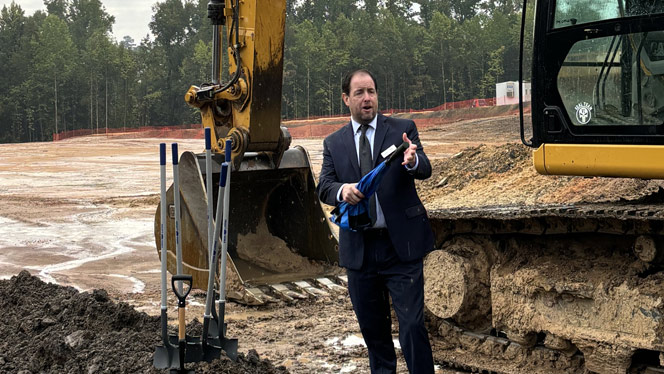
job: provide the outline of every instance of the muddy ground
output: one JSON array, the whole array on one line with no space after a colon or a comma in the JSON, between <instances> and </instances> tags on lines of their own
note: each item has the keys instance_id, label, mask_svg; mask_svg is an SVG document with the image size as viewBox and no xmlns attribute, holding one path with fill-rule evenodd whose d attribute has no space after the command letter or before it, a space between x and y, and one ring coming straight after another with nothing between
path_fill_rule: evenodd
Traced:
<instances>
[{"instance_id":1,"label":"muddy ground","mask_svg":"<svg viewBox=\"0 0 664 374\"><path fill-rule=\"evenodd\" d=\"M18 275L0 283L0 298L2 302L3 322L0 326L0 335L4 337L0 347L0 370L5 373L140 373L158 373L162 371L152 368L154 348L159 342L160 325L159 318L137 311L126 303L112 301L104 290L81 293L71 287L66 287L44 282L23 270ZM284 366L275 368L268 360L261 360L254 349L245 354L241 353L236 362L224 357L213 362L188 365L187 369L194 369L199 373L255 374L272 373L288 373ZM200 326L189 325L192 331Z\"/></svg>"},{"instance_id":2,"label":"muddy ground","mask_svg":"<svg viewBox=\"0 0 664 374\"><path fill-rule=\"evenodd\" d=\"M152 228L159 187L158 143L178 141L181 150L201 151L203 142L195 139L130 139L98 136L71 139L54 143L10 144L0 146L0 280L0 337L0 373L159 372L152 369L151 356L158 339L159 269ZM642 180L538 176L532 167L529 150L518 142L518 117L511 115L488 119L462 120L438 124L431 118L421 130L421 139L434 167L433 178L417 184L427 209L505 205L530 205L602 201L635 200L661 192L662 183ZM305 300L292 305L280 302L254 308L230 303L227 308L228 335L239 339L242 358L237 365L225 360L198 367L198 372L269 373L368 373L368 358L346 293L335 293L317 300ZM316 173L320 170L322 138L293 139L309 151ZM189 320L203 315L204 292L193 291L188 312ZM171 320L175 315L175 300L169 295ZM408 372L400 355L398 373ZM454 373L439 365L436 373Z\"/></svg>"}]
</instances>

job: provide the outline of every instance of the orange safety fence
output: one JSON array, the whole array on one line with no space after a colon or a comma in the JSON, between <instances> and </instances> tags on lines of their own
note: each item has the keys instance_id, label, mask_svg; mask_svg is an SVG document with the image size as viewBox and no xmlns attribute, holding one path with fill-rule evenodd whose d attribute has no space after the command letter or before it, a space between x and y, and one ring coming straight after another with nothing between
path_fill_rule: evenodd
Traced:
<instances>
[{"instance_id":1,"label":"orange safety fence","mask_svg":"<svg viewBox=\"0 0 664 374\"><path fill-rule=\"evenodd\" d=\"M415 114L412 118L420 128L447 123L456 120L460 117L469 119L486 117L493 115L503 115L514 114L515 110L512 106L504 106L507 112L485 113L472 111L455 114L446 111L452 109L462 109L482 107L495 107L496 98L475 99L446 103L433 108L419 110L407 109L389 109L380 111L384 114L391 115L398 114L410 119L410 113ZM205 136L202 124L188 124L173 126L146 126L135 128L112 128L96 130L90 129L71 130L53 134L53 141L63 140L74 137L87 136L109 136L127 138L166 138L201 139ZM287 119L282 122L283 126L287 127L293 138L301 138L324 137L348 123L350 117L349 113L330 116L312 116L308 118ZM525 103L524 108L525 113L530 113L530 103ZM502 105L494 109L502 108Z\"/></svg>"},{"instance_id":2,"label":"orange safety fence","mask_svg":"<svg viewBox=\"0 0 664 374\"><path fill-rule=\"evenodd\" d=\"M446 103L432 108L424 109L400 109L392 108L379 111L384 114L413 113L432 111L436 111L454 109L459 109L484 106L494 106L496 102L496 98L483 98L485 99L477 98L473 99ZM338 118L340 117L347 118L351 115L348 113L341 114L300 117L288 119L284 121L296 121L315 120L327 118Z\"/></svg>"},{"instance_id":3,"label":"orange safety fence","mask_svg":"<svg viewBox=\"0 0 664 374\"><path fill-rule=\"evenodd\" d=\"M68 138L93 135L100 136L111 135L115 137L136 138L146 138L150 137L161 138L203 138L203 130L201 124L186 124L188 125L164 126L146 126L134 128L125 128L91 129L83 129L71 130L53 134L53 141L63 140Z\"/></svg>"}]
</instances>

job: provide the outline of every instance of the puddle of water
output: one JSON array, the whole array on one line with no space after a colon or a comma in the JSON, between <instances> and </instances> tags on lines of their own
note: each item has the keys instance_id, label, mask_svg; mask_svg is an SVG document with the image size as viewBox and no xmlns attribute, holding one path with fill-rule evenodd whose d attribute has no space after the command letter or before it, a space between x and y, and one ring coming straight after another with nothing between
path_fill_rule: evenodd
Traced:
<instances>
[{"instance_id":1,"label":"puddle of water","mask_svg":"<svg viewBox=\"0 0 664 374\"><path fill-rule=\"evenodd\" d=\"M366 347L366 343L365 343L363 338L359 336L355 335L351 335L347 337L340 343L345 347L361 346Z\"/></svg>"},{"instance_id":2,"label":"puddle of water","mask_svg":"<svg viewBox=\"0 0 664 374\"><path fill-rule=\"evenodd\" d=\"M332 338L331 338L325 341L325 345L336 345L337 342L339 342L340 338L336 337Z\"/></svg>"},{"instance_id":3,"label":"puddle of water","mask_svg":"<svg viewBox=\"0 0 664 374\"><path fill-rule=\"evenodd\" d=\"M150 274L161 273L161 270L159 269L150 269L152 270L138 271L137 274ZM149 245L151 245L154 243L152 242L151 241Z\"/></svg>"},{"instance_id":4,"label":"puddle of water","mask_svg":"<svg viewBox=\"0 0 664 374\"><path fill-rule=\"evenodd\" d=\"M322 362L321 367L324 369L332 369L336 366L335 365L327 363L328 362Z\"/></svg>"},{"instance_id":5,"label":"puddle of water","mask_svg":"<svg viewBox=\"0 0 664 374\"><path fill-rule=\"evenodd\" d=\"M158 258L153 270L152 264L137 264L144 273L130 272L134 265L127 263L134 257L147 258L143 251L154 248L153 223L155 206L148 209L141 205L137 207L132 205L121 207L124 203L107 206L92 203L98 201L132 198L140 199L159 193L159 161L158 144L162 142L178 142L181 151L201 151L204 143L199 139L169 139L137 140L86 137L53 143L44 143L44 147L35 152L31 144L2 144L0 156L0 192L11 201L11 206L1 212L17 220L0 217L0 262L0 278L10 277L28 266L33 273L50 282L79 283L81 289L93 286L94 280L84 278L91 274L105 278L110 274L126 276L131 278L107 279L127 286L127 291L139 292L145 289L134 276L146 281L159 272ZM168 184L172 182L172 171L170 167L166 168ZM35 211L31 203L31 196L43 212ZM19 204L25 204L23 213Z\"/></svg>"},{"instance_id":6,"label":"puddle of water","mask_svg":"<svg viewBox=\"0 0 664 374\"><path fill-rule=\"evenodd\" d=\"M73 216L69 222L27 223L0 217L0 249L22 247L29 251L46 256L50 254L69 258L65 261L43 265L34 265L22 264L24 268L38 271L38 276L46 282L58 283L54 275L74 269L90 263L114 258L133 252L138 248L149 247L154 245L152 238L153 221L149 218L141 219L130 219L108 220L108 216L112 213L108 208L99 208L92 212L88 211ZM140 280L129 276L114 274L113 276L126 278L133 283L133 292L142 292L145 286ZM16 259L11 259L15 265L20 265Z\"/></svg>"},{"instance_id":7,"label":"puddle of water","mask_svg":"<svg viewBox=\"0 0 664 374\"><path fill-rule=\"evenodd\" d=\"M355 347L359 346L366 347L366 344L361 336L357 335L350 335L342 339L340 337L336 337L330 338L325 341L325 345L331 346L335 349L338 350L344 347ZM395 348L400 350L401 348L398 338L394 338L393 341Z\"/></svg>"},{"instance_id":8,"label":"puddle of water","mask_svg":"<svg viewBox=\"0 0 664 374\"><path fill-rule=\"evenodd\" d=\"M120 278L128 280L132 282L133 283L133 287L131 292L129 293L143 293L143 292L145 288L145 284L137 278L129 276L118 274L111 274L108 276L113 277Z\"/></svg>"},{"instance_id":9,"label":"puddle of water","mask_svg":"<svg viewBox=\"0 0 664 374\"><path fill-rule=\"evenodd\" d=\"M190 299L192 300L188 300L187 303L190 307L191 306L205 307L205 304L194 300L195 299Z\"/></svg>"}]
</instances>

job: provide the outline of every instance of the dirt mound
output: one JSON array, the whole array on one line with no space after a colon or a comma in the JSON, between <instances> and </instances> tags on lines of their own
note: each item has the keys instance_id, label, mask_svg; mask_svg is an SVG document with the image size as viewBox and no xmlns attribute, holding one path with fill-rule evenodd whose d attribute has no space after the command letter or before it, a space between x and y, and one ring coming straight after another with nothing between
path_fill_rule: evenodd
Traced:
<instances>
[{"instance_id":1,"label":"dirt mound","mask_svg":"<svg viewBox=\"0 0 664 374\"><path fill-rule=\"evenodd\" d=\"M0 323L0 373L162 373L167 371L153 369L152 362L155 347L159 342L160 327L158 318L136 311L126 303L116 303L110 300L105 290L96 290L91 293L80 293L73 288L47 284L25 271L18 275L0 282L0 313L3 317ZM188 364L187 368L195 369L197 373L244 373L248 374L269 373L289 373L284 367L275 367L268 361L260 359L255 351L250 351L246 357L241 353L237 363L224 357L211 363ZM201 324L194 321L187 329L198 329Z\"/></svg>"},{"instance_id":2,"label":"dirt mound","mask_svg":"<svg viewBox=\"0 0 664 374\"><path fill-rule=\"evenodd\" d=\"M426 111L407 113L403 113L395 114L394 117L399 118L411 119L415 121L420 129L421 124L427 124L431 122L427 119L437 119L433 123L440 124L451 123L463 120L473 120L489 118L494 118L506 116L513 116L519 113L518 105L503 105L499 106L492 106L473 108L464 108L433 111ZM530 108L528 105L524 110L525 114L530 112Z\"/></svg>"},{"instance_id":3,"label":"dirt mound","mask_svg":"<svg viewBox=\"0 0 664 374\"><path fill-rule=\"evenodd\" d=\"M432 161L433 174L431 178L417 184L420 196L429 209L436 209L506 205L522 205L571 204L626 201L630 202L647 200L651 202L661 200L664 190L664 182L660 181L623 178L552 176L538 175L532 164L531 149L515 142L501 145L483 145L467 148L450 158Z\"/></svg>"}]
</instances>

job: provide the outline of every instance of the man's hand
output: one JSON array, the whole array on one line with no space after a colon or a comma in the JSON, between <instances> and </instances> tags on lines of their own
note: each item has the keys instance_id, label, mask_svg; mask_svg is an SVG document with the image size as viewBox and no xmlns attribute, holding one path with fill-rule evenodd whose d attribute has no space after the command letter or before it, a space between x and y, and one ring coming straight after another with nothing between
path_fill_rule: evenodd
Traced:
<instances>
[{"instance_id":1,"label":"man's hand","mask_svg":"<svg viewBox=\"0 0 664 374\"><path fill-rule=\"evenodd\" d=\"M357 183L353 184L347 184L343 185L341 195L342 201L346 202L352 205L355 205L365 197L356 187Z\"/></svg>"},{"instance_id":2,"label":"man's hand","mask_svg":"<svg viewBox=\"0 0 664 374\"><path fill-rule=\"evenodd\" d=\"M404 160L401 165L407 165L411 168L415 167L416 163L416 153L417 145L412 143L408 138L405 132L402 137L404 142L408 142L409 146L404 153Z\"/></svg>"}]
</instances>

